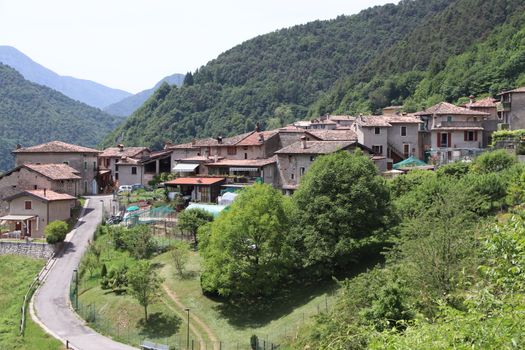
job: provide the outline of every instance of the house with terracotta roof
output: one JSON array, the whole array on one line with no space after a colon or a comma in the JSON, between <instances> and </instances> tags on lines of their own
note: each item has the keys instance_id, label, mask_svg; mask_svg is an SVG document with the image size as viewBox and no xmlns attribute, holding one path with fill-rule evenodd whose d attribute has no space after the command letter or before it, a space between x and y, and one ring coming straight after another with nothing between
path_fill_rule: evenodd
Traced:
<instances>
[{"instance_id":1,"label":"house with terracotta roof","mask_svg":"<svg viewBox=\"0 0 525 350\"><path fill-rule=\"evenodd\" d=\"M8 214L0 217L0 222L7 224L10 232L18 232L20 238L27 237L39 238L44 236L44 229L49 223L57 220L61 220L65 221L71 217L71 211L77 203L77 199L71 195L43 189L23 191L5 198L8 204Z\"/></svg>"},{"instance_id":2,"label":"house with terracotta roof","mask_svg":"<svg viewBox=\"0 0 525 350\"><path fill-rule=\"evenodd\" d=\"M501 123L500 129L511 129L509 130L525 129L525 87L521 87L519 88L502 92L498 96L500 97L500 101L497 105L497 109Z\"/></svg>"},{"instance_id":3,"label":"house with terracotta roof","mask_svg":"<svg viewBox=\"0 0 525 350\"><path fill-rule=\"evenodd\" d=\"M81 178L81 186L79 189L79 194L95 194L98 192L97 175L98 162L97 157L100 151L94 149L66 143L59 141L54 141L30 147L18 147L13 151L16 167L27 163L36 164L66 164L76 170Z\"/></svg>"},{"instance_id":4,"label":"house with terracotta roof","mask_svg":"<svg viewBox=\"0 0 525 350\"><path fill-rule=\"evenodd\" d=\"M169 192L177 192L188 198L193 202L208 203L215 203L220 193L221 187L225 182L225 177L181 177L164 183Z\"/></svg>"},{"instance_id":5,"label":"house with terracotta roof","mask_svg":"<svg viewBox=\"0 0 525 350\"><path fill-rule=\"evenodd\" d=\"M313 162L315 161L316 157L340 151L352 151L358 148L362 150L372 158L373 151L355 140L341 141L307 141L304 136L301 141L295 143L276 152L277 158L277 168L279 172L279 186L286 194L290 194L297 189L301 179L306 173Z\"/></svg>"},{"instance_id":6,"label":"house with terracotta roof","mask_svg":"<svg viewBox=\"0 0 525 350\"><path fill-rule=\"evenodd\" d=\"M99 174L101 176L107 173L110 178L109 181L100 181L105 183L105 187L110 186L108 187L116 186L116 184L125 184L120 181L120 175L118 163L123 159L143 159L149 156L151 152L147 147L126 147L122 144L120 144L115 147L110 147L105 149L100 153L98 158Z\"/></svg>"},{"instance_id":7,"label":"house with terracotta roof","mask_svg":"<svg viewBox=\"0 0 525 350\"><path fill-rule=\"evenodd\" d=\"M484 119L490 117L489 113L474 110L456 106L445 101L414 114L422 119L423 123L420 130L421 134L421 148L430 154L436 162L443 163L471 158L481 152L483 148L483 133L484 129L483 124Z\"/></svg>"},{"instance_id":8,"label":"house with terracotta roof","mask_svg":"<svg viewBox=\"0 0 525 350\"><path fill-rule=\"evenodd\" d=\"M377 157L385 157L387 164L387 168L390 169L392 164L404 160L411 156L419 156L419 127L421 120L417 117L413 115L402 115L390 114L379 116L359 116L353 125L353 129L356 133L358 142L372 149Z\"/></svg>"},{"instance_id":9,"label":"house with terracotta roof","mask_svg":"<svg viewBox=\"0 0 525 350\"><path fill-rule=\"evenodd\" d=\"M497 99L491 97L487 97L482 99L476 100L475 96L471 95L469 98L469 102L460 106L465 108L480 112L488 113L489 115L482 120L483 134L482 146L485 148L490 145L492 141L491 137L493 132L497 131L499 126L502 122L502 115L499 114L497 110L498 103Z\"/></svg>"}]
</instances>

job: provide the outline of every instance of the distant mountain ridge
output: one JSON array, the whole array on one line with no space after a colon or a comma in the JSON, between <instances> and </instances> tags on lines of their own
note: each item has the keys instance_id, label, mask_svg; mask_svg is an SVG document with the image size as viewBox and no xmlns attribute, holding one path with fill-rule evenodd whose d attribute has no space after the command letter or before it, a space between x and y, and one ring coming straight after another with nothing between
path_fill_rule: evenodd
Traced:
<instances>
[{"instance_id":1,"label":"distant mountain ridge","mask_svg":"<svg viewBox=\"0 0 525 350\"><path fill-rule=\"evenodd\" d=\"M16 145L29 146L54 140L58 140L90 147L96 146L104 136L116 127L121 118L107 114L98 109L71 99L53 89L30 82L14 69L0 63L0 172L10 169L14 164L14 160L11 154Z\"/></svg>"},{"instance_id":2,"label":"distant mountain ridge","mask_svg":"<svg viewBox=\"0 0 525 350\"><path fill-rule=\"evenodd\" d=\"M120 101L112 104L103 109L104 111L110 114L119 116L126 117L130 115L140 107L161 85L164 82L168 83L169 85L182 86L184 80L185 74L180 74L176 73L176 74L171 75L164 78L156 84L153 88L142 91L134 95L127 97Z\"/></svg>"},{"instance_id":3,"label":"distant mountain ridge","mask_svg":"<svg viewBox=\"0 0 525 350\"><path fill-rule=\"evenodd\" d=\"M15 48L10 46L0 46L0 62L13 68L19 72L26 79L32 82L46 86L56 90L73 99L101 109L109 105L119 101L131 95L130 93L122 90L111 88L95 82L67 76L62 76L35 62L30 58Z\"/></svg>"}]
</instances>

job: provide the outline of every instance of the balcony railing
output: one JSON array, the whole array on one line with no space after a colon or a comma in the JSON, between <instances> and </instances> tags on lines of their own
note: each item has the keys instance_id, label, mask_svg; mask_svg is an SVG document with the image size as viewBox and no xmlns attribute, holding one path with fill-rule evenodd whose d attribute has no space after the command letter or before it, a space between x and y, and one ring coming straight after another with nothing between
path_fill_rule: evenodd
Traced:
<instances>
[{"instance_id":1,"label":"balcony railing","mask_svg":"<svg viewBox=\"0 0 525 350\"><path fill-rule=\"evenodd\" d=\"M483 127L481 121L443 121L439 123L436 123L436 127L440 127L444 128L446 127L450 128L457 127L470 127L474 128Z\"/></svg>"}]
</instances>

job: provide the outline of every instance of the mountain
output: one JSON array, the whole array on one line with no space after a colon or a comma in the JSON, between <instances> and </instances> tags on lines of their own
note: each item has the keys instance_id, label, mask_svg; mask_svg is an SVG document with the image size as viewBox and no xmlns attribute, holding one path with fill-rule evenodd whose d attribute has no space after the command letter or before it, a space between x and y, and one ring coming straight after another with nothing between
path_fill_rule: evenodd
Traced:
<instances>
[{"instance_id":1,"label":"mountain","mask_svg":"<svg viewBox=\"0 0 525 350\"><path fill-rule=\"evenodd\" d=\"M252 130L256 122L267 128L273 128L307 116L315 117L327 113L365 113L376 112L389 104L406 104L408 110L418 108L445 96L422 86L446 69L450 62L485 42L523 13L525 3L520 0L402 0L396 5L390 4L371 8L352 16L343 16L327 21L317 21L277 31L251 39L227 51L193 73L182 87L164 85L120 126L104 140L105 145L121 142L158 148L167 140L183 142L195 137L224 136ZM503 85L503 76L496 73L492 80L496 87ZM506 32L514 33L521 26L517 24ZM516 56L513 61L520 67L521 57ZM432 87L439 90L439 82ZM499 55L499 64L505 56Z\"/></svg>"},{"instance_id":2,"label":"mountain","mask_svg":"<svg viewBox=\"0 0 525 350\"><path fill-rule=\"evenodd\" d=\"M130 115L142 105L161 85L164 81L170 85L175 85L179 87L182 85L185 75L183 74L174 74L164 78L156 84L153 88L142 91L134 95L127 97L120 101L112 104L104 108L103 110L108 113L114 115L126 117Z\"/></svg>"},{"instance_id":3,"label":"mountain","mask_svg":"<svg viewBox=\"0 0 525 350\"><path fill-rule=\"evenodd\" d=\"M104 136L116 127L121 118L112 116L78 101L73 100L50 88L36 84L24 79L22 75L12 68L0 63L0 126L0 172L7 170L14 165L13 158L10 153L16 145L29 146L53 140L59 140L86 146L96 146Z\"/></svg>"},{"instance_id":4,"label":"mountain","mask_svg":"<svg viewBox=\"0 0 525 350\"><path fill-rule=\"evenodd\" d=\"M92 81L74 78L67 76L61 76L37 63L32 60L14 47L6 46L0 46L0 62L14 68L24 76L24 78L35 83L49 87L56 90L73 99L87 104L94 107L103 108L111 104L121 100L132 94L122 90L110 88Z\"/></svg>"}]
</instances>

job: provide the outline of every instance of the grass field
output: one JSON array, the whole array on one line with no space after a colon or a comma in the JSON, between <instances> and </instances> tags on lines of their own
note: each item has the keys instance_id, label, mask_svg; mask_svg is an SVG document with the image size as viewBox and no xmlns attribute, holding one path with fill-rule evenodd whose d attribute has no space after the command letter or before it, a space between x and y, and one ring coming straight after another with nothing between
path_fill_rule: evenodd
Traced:
<instances>
[{"instance_id":1,"label":"grass field","mask_svg":"<svg viewBox=\"0 0 525 350\"><path fill-rule=\"evenodd\" d=\"M251 335L257 335L261 342L278 344L286 337L295 336L299 327L312 316L325 311L333 305L337 286L336 282L328 281L312 286L299 286L288 290L269 302L265 301L266 309L255 311L241 309L219 300L215 300L203 295L200 286L201 259L197 252L191 252L184 279L176 274L169 252L151 259L164 279L164 284L160 300L150 307L149 312L153 317L148 326L144 324L143 308L132 298L124 293L119 295L100 288L100 268L93 271L92 277L87 270L81 280L79 301L81 305L80 314L98 331L122 342L137 345L145 339L171 345L177 348L185 347L187 326L187 314L184 308L190 308L190 338L200 345L195 349L219 349L219 340L223 350L248 348ZM127 252L117 251L112 248L109 234L98 237L96 242L102 249L100 264L105 263L108 271L112 268L121 265L129 265L134 262Z\"/></svg>"},{"instance_id":2,"label":"grass field","mask_svg":"<svg viewBox=\"0 0 525 350\"><path fill-rule=\"evenodd\" d=\"M2 274L0 274L0 349L43 350L52 350L63 349L61 343L48 335L34 323L32 321L28 312L26 316L26 328L24 336L19 336L20 310L23 298L32 280L43 266L45 262L42 260L37 260L26 257L4 255L0 257L0 266L2 266Z\"/></svg>"}]
</instances>

